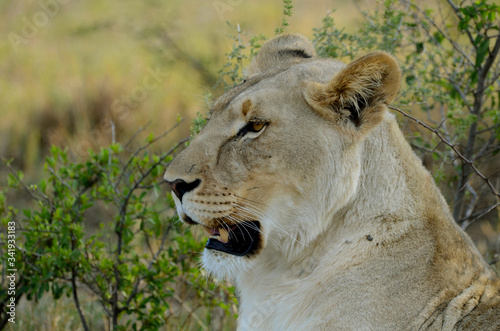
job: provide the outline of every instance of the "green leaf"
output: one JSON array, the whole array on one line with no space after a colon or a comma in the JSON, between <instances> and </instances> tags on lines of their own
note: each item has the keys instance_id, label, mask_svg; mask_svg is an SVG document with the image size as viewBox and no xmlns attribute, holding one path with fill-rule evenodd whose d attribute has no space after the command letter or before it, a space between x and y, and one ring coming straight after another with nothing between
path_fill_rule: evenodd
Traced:
<instances>
[{"instance_id":1,"label":"green leaf","mask_svg":"<svg viewBox=\"0 0 500 331\"><path fill-rule=\"evenodd\" d=\"M54 167L55 169L55 159L52 157L47 157L46 159L46 163L49 167L53 169Z\"/></svg>"},{"instance_id":2,"label":"green leaf","mask_svg":"<svg viewBox=\"0 0 500 331\"><path fill-rule=\"evenodd\" d=\"M407 84L409 85L413 85L416 79L417 78L413 75L407 75L405 79Z\"/></svg>"},{"instance_id":3,"label":"green leaf","mask_svg":"<svg viewBox=\"0 0 500 331\"><path fill-rule=\"evenodd\" d=\"M17 178L12 174L8 174L7 181L8 186L12 188L18 188L19 186L19 182Z\"/></svg>"},{"instance_id":4,"label":"green leaf","mask_svg":"<svg viewBox=\"0 0 500 331\"><path fill-rule=\"evenodd\" d=\"M469 26L468 21L469 23L469 20L463 19L461 19L459 23L457 28L458 28L459 31L465 31L467 30Z\"/></svg>"},{"instance_id":5,"label":"green leaf","mask_svg":"<svg viewBox=\"0 0 500 331\"><path fill-rule=\"evenodd\" d=\"M100 163L103 164L108 163L109 159L109 150L107 148L103 148L102 150L101 148L100 159Z\"/></svg>"},{"instance_id":6,"label":"green leaf","mask_svg":"<svg viewBox=\"0 0 500 331\"><path fill-rule=\"evenodd\" d=\"M415 44L416 48L416 53L423 53L424 49L424 44L421 42L419 42Z\"/></svg>"},{"instance_id":7,"label":"green leaf","mask_svg":"<svg viewBox=\"0 0 500 331\"><path fill-rule=\"evenodd\" d=\"M152 133L151 132L146 140L147 143L153 143L154 139L154 134Z\"/></svg>"},{"instance_id":8,"label":"green leaf","mask_svg":"<svg viewBox=\"0 0 500 331\"><path fill-rule=\"evenodd\" d=\"M111 149L113 153L118 154L123 151L123 150L122 146L118 143L114 143L110 145L110 149Z\"/></svg>"},{"instance_id":9,"label":"green leaf","mask_svg":"<svg viewBox=\"0 0 500 331\"><path fill-rule=\"evenodd\" d=\"M24 215L27 219L31 219L31 210L29 209L23 209L23 213Z\"/></svg>"},{"instance_id":10,"label":"green leaf","mask_svg":"<svg viewBox=\"0 0 500 331\"><path fill-rule=\"evenodd\" d=\"M42 179L39 184L40 191L45 194L46 192L46 185L47 187L46 180L44 179Z\"/></svg>"},{"instance_id":11,"label":"green leaf","mask_svg":"<svg viewBox=\"0 0 500 331\"><path fill-rule=\"evenodd\" d=\"M75 262L79 260L81 256L81 252L78 250L74 250L70 253L69 257L72 261L76 261Z\"/></svg>"},{"instance_id":12,"label":"green leaf","mask_svg":"<svg viewBox=\"0 0 500 331\"><path fill-rule=\"evenodd\" d=\"M484 38L484 39L479 41L477 47L475 42L476 50L476 59L475 66L476 68L480 68L489 50L489 40L488 38Z\"/></svg>"},{"instance_id":13,"label":"green leaf","mask_svg":"<svg viewBox=\"0 0 500 331\"><path fill-rule=\"evenodd\" d=\"M437 43L441 44L441 43L444 39L445 38L443 34L439 31L438 31L433 34L434 39L438 42Z\"/></svg>"}]
</instances>

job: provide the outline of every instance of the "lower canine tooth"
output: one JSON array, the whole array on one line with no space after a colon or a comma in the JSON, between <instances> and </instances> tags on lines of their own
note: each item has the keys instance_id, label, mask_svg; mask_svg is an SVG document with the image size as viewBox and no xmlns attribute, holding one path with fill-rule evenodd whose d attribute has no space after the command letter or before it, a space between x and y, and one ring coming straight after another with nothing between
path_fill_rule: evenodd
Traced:
<instances>
[{"instance_id":1,"label":"lower canine tooth","mask_svg":"<svg viewBox=\"0 0 500 331\"><path fill-rule=\"evenodd\" d=\"M229 238L228 231L226 229L222 228L220 228L219 231L220 237L220 241L224 243L227 243L228 241L228 236Z\"/></svg>"}]
</instances>

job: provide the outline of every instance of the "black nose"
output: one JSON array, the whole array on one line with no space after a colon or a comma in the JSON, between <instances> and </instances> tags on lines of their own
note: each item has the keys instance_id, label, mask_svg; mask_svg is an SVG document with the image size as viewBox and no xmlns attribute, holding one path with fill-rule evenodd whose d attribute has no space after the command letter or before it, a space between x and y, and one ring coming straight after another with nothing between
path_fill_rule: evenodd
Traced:
<instances>
[{"instance_id":1,"label":"black nose","mask_svg":"<svg viewBox=\"0 0 500 331\"><path fill-rule=\"evenodd\" d=\"M188 183L181 179L177 179L177 180L171 182L167 182L171 188L171 189L179 199L182 203L182 198L184 194L195 189L197 187L198 187L201 181L202 180L198 179L190 183Z\"/></svg>"}]
</instances>

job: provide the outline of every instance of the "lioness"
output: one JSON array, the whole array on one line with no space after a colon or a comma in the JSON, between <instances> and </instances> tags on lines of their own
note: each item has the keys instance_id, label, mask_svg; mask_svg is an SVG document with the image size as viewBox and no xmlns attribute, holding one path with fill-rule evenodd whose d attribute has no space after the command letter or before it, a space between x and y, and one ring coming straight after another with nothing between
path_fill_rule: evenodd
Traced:
<instances>
[{"instance_id":1,"label":"lioness","mask_svg":"<svg viewBox=\"0 0 500 331\"><path fill-rule=\"evenodd\" d=\"M171 187L180 218L187 224L202 226L209 237L203 256L203 267L218 279L229 277L238 287L240 302L238 325L240 330L500 330L500 283L469 238L455 223L443 198L430 175L405 140L393 115L388 112L387 105L396 97L400 84L400 70L394 58L383 52L369 54L347 65L336 60L315 58L312 44L299 35L282 35L265 43L249 67L247 79L215 101L206 127L168 167L165 176Z\"/></svg>"}]
</instances>

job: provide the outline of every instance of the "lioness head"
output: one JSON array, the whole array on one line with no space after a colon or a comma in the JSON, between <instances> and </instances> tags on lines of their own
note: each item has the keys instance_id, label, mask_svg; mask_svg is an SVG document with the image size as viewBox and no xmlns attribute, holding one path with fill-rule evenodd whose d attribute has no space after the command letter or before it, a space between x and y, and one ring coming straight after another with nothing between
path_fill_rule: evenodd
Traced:
<instances>
[{"instance_id":1,"label":"lioness head","mask_svg":"<svg viewBox=\"0 0 500 331\"><path fill-rule=\"evenodd\" d=\"M189 145L168 167L165 177L172 189L179 217L187 224L202 226L209 237L203 256L203 262L206 269L217 277L236 276L256 263L261 263L266 255L286 259L293 259L300 249L318 238L335 214L352 199L358 189L358 181L360 174L360 143L385 116L386 106L396 95L400 82L400 71L394 59L385 53L372 53L348 65L335 60L315 58L312 44L299 35L284 35L268 41L250 66L246 80L216 100L211 110L208 123Z\"/></svg>"}]
</instances>

